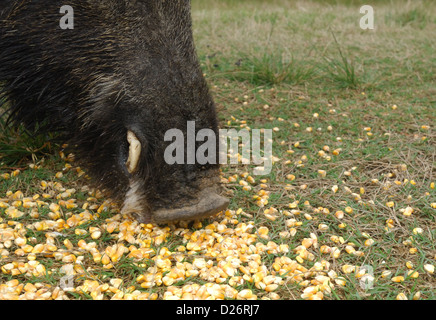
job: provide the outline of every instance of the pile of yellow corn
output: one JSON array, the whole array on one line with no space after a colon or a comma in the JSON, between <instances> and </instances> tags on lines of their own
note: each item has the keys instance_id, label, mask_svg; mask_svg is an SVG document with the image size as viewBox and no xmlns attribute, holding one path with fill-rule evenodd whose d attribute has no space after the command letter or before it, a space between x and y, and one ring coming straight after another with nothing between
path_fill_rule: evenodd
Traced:
<instances>
[{"instance_id":1,"label":"pile of yellow corn","mask_svg":"<svg viewBox=\"0 0 436 320\"><path fill-rule=\"evenodd\" d=\"M308 250L310 246L317 247L315 235L303 241L302 245L293 250L298 253L297 261L285 256L291 249L288 244L269 241L265 244L259 240L269 240L269 230L265 226L256 228L253 221L242 222L237 218L251 216L241 210L228 210L215 218L213 223L203 226L201 222L196 222L193 229L188 229L186 223L164 227L140 224L129 217L116 214L109 219L98 221L100 213L111 208L112 204L101 199L101 194L89 192L89 196L85 202L79 204L74 197L76 189L65 189L59 181L50 182L40 181L40 192L28 197L19 190L9 191L0 202L5 214L0 220L0 271L11 279L0 284L0 299L72 299L71 293L86 294L95 299L253 299L260 298L250 289L236 290L246 283L250 283L261 292L264 299L280 299L280 295L274 292L281 286L291 283L298 283L306 288L302 297L317 299L323 297L323 292L330 292L335 285L343 285L345 281L329 270L330 263L324 260L309 268L303 266L303 261L314 258ZM136 284L127 286L122 279L93 279L93 269L116 269L121 258L130 258L142 268L148 260L152 262L145 272L137 275ZM167 239L175 236L181 240L181 244L170 250L166 245ZM33 277L41 279L51 277L58 283L52 284L30 281ZM262 205L267 203L268 192L261 188L256 198L265 200ZM266 217L277 217L282 214L275 209L265 210ZM98 240L106 233L116 239L107 243ZM45 241L37 240L33 233L44 233ZM273 264L264 259L269 255L276 255ZM289 221L285 222L293 228L300 224ZM195 284L195 278L201 279L204 285ZM152 290L159 287L167 288L162 291ZM254 184L254 179L248 176L248 181ZM60 172L55 178L61 178ZM284 233L284 239L290 235ZM24 217L29 219L15 220Z\"/></svg>"},{"instance_id":2,"label":"pile of yellow corn","mask_svg":"<svg viewBox=\"0 0 436 320\"><path fill-rule=\"evenodd\" d=\"M79 296L96 299L281 299L282 291L289 295L288 287L299 288L299 299L323 299L334 291L348 285L350 275L366 284L387 278L393 282L400 283L420 276L412 262L407 262L408 273L403 275L392 274L390 270L378 270L378 276L365 266L365 254L352 242L332 233L333 222L320 221L323 217L332 216L338 229L347 228L344 218L355 214L354 210L344 202L342 210L331 211L324 207L314 207L307 201L293 200L280 210L268 204L271 193L267 179L256 180L246 172L221 178L222 183L242 186L242 190L253 193L252 200L258 207L259 212L246 212L242 209L228 210L209 220L209 225L197 221L191 226L183 222L162 227L139 223L130 217L116 214L118 208L99 193L84 186L79 192L87 193L86 200L77 200L78 187L70 188L64 187L61 180L65 173L72 170L78 177L86 175L81 169L70 164L70 157L60 154L67 162L63 171L56 174L52 181L37 181L37 192L30 194L24 190L10 190L0 197L0 299L75 299ZM137 266L133 279L101 277L102 270L116 271L126 259ZM397 208L395 201L388 201L385 206L407 217L416 213L414 207ZM345 185L342 191L359 204L363 203L364 187L355 193ZM369 248L378 242L368 234L362 232L364 247ZM0 180L16 179L21 170L0 174ZM360 264L338 264L342 255L348 255ZM386 233L396 228L397 220L388 217L385 228ZM326 146L318 154L330 162L330 147ZM411 255L418 252L411 241L404 241ZM423 268L427 274L434 275L434 264L425 264ZM304 156L295 161L296 168L305 165L308 157ZM370 182L383 188L392 188L392 184L382 184L376 178ZM103 220L101 214L107 210L115 214ZM320 234L329 239L329 245L319 242ZM324 170L317 170L319 176L322 180L328 173ZM281 223L279 233L268 226ZM295 190L295 186L288 184L282 188L288 191ZM422 227L412 229L415 235L423 232ZM344 173L345 177L353 175L354 167ZM294 182L296 175L288 174L285 178ZM331 189L335 195L340 188L335 184ZM412 179L398 184L415 184ZM301 231L303 225L308 223L312 226ZM30 165L28 170L37 170L38 166ZM396 297L402 299L407 298L403 292ZM298 187L304 191L308 186L304 184ZM266 223L258 224L254 219L259 219ZM341 150L335 149L332 154L337 155ZM413 298L421 297L418 291ZM436 208L436 203L431 203L431 208ZM300 147L297 141L293 147Z\"/></svg>"},{"instance_id":3,"label":"pile of yellow corn","mask_svg":"<svg viewBox=\"0 0 436 320\"><path fill-rule=\"evenodd\" d=\"M319 245L317 234L313 233L291 248L288 239L297 233L304 220L313 220L312 215L323 215L331 213L327 208L312 208L312 214L300 212L297 208L298 201L289 204L290 211L280 211L272 207L262 210L266 219L274 221L283 217L286 229L273 239L268 227L255 225L254 221L249 219L252 215L240 209L223 212L207 225L197 221L190 230L185 223L160 227L149 224L145 225L119 213L100 221L99 215L105 210L110 210L114 204L102 200L101 193L88 191L89 197L81 204L73 197L77 191L73 188L65 189L59 181L40 181L40 192L26 197L21 190L8 191L5 198L1 199L0 206L4 211L4 218L0 218L0 270L9 280L0 284L0 299L73 299L72 293L89 296L95 299L280 299L279 288L289 285L301 286L301 299L322 299L333 290L347 284L346 275L355 272L357 278L364 277L366 272L353 265L341 266L342 275L333 269L330 260L334 260L344 253L359 257L364 255L341 237L332 235L331 239L337 246ZM93 275L97 269L117 269L117 264L124 258L129 258L146 271L137 275L135 285L125 283L121 278L103 279ZM260 185L260 189L253 198L263 208L268 202L268 193L265 179ZM245 174L223 178L223 182L236 181L245 181L244 187L255 183L254 178ZM170 249L167 240L176 236L181 244ZM43 279L50 276L55 283L34 282L33 278ZM99 238L108 233L114 238L106 243ZM326 232L329 226L319 223L318 232ZM45 241L37 240L34 233L44 233ZM373 246L374 240L367 235L366 246ZM408 264L412 278L420 275ZM395 282L403 282L405 277L395 276L391 280ZM434 273L434 265L426 265L427 273ZM315 262L317 251L326 257ZM246 283L257 290L242 289ZM295 259L288 258L289 251L297 255ZM336 217L340 220L345 213L341 211ZM344 211L349 214L353 211L347 206ZM20 173L14 171L7 179ZM406 208L403 213L414 211ZM82 174L81 169L76 169L78 174ZM195 279L201 279L202 286Z\"/></svg>"}]
</instances>

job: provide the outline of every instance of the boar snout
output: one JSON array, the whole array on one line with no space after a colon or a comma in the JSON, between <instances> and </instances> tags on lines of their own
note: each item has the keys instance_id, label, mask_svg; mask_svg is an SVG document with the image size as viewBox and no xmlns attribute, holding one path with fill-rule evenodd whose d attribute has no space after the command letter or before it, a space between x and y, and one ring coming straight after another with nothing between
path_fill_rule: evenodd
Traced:
<instances>
[{"instance_id":1,"label":"boar snout","mask_svg":"<svg viewBox=\"0 0 436 320\"><path fill-rule=\"evenodd\" d=\"M191 220L198 219L213 215L218 213L224 210L228 207L229 203L229 199L219 195L211 188L207 188L200 193L196 203L181 207L182 208L168 209L159 209L153 213L153 220L157 223L166 223L171 221L184 220Z\"/></svg>"}]
</instances>

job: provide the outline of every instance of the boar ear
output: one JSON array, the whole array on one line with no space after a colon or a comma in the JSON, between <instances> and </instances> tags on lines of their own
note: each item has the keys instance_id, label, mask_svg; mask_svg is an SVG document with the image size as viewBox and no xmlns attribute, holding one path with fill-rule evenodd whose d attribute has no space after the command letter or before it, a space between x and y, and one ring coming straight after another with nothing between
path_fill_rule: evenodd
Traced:
<instances>
[{"instance_id":1,"label":"boar ear","mask_svg":"<svg viewBox=\"0 0 436 320\"><path fill-rule=\"evenodd\" d=\"M128 158L126 164L126 165L128 172L132 174L136 171L140 157L141 151L141 144L139 140L133 132L129 130L127 133L127 140L129 144L129 149Z\"/></svg>"}]
</instances>

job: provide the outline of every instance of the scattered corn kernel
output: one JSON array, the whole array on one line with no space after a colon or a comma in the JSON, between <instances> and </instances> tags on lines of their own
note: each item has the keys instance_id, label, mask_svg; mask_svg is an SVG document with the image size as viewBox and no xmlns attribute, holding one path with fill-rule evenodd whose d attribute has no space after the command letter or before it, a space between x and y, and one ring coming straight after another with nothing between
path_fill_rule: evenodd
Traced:
<instances>
[{"instance_id":1,"label":"scattered corn kernel","mask_svg":"<svg viewBox=\"0 0 436 320\"><path fill-rule=\"evenodd\" d=\"M430 274L434 274L435 268L435 266L431 264L425 264L424 266L424 270Z\"/></svg>"},{"instance_id":2,"label":"scattered corn kernel","mask_svg":"<svg viewBox=\"0 0 436 320\"><path fill-rule=\"evenodd\" d=\"M391 277L391 281L399 283L399 282L403 282L404 281L404 277L402 276L396 276L392 278Z\"/></svg>"},{"instance_id":3,"label":"scattered corn kernel","mask_svg":"<svg viewBox=\"0 0 436 320\"><path fill-rule=\"evenodd\" d=\"M396 298L396 300L408 300L407 296L403 293L402 292L398 294Z\"/></svg>"}]
</instances>

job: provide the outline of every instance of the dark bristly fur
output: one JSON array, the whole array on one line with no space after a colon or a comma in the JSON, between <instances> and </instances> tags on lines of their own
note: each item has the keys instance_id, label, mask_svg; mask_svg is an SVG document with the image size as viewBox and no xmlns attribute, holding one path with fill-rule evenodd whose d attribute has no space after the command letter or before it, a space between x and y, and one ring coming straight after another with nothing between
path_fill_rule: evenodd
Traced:
<instances>
[{"instance_id":1,"label":"dark bristly fur","mask_svg":"<svg viewBox=\"0 0 436 320\"><path fill-rule=\"evenodd\" d=\"M191 29L190 4L188 0L75 0L64 1L52 0L0 0L0 81L2 92L10 102L9 119L14 124L22 123L31 131L38 123L39 130L60 132L75 149L76 157L87 170L97 185L109 192L111 197L123 200L132 180L141 181L136 195L143 203L143 221L149 221L152 210L181 206L208 183L214 186L218 171L217 165L167 165L163 158L165 148L164 133L171 128L178 128L185 132L187 121L194 119L197 131L202 128L210 128L217 132L217 123L214 104L210 95L196 56ZM143 145L138 171L131 175L125 170L128 148L126 136L128 130L134 131ZM62 30L58 24L62 16L59 11L64 3L74 8L74 30Z\"/></svg>"}]
</instances>

